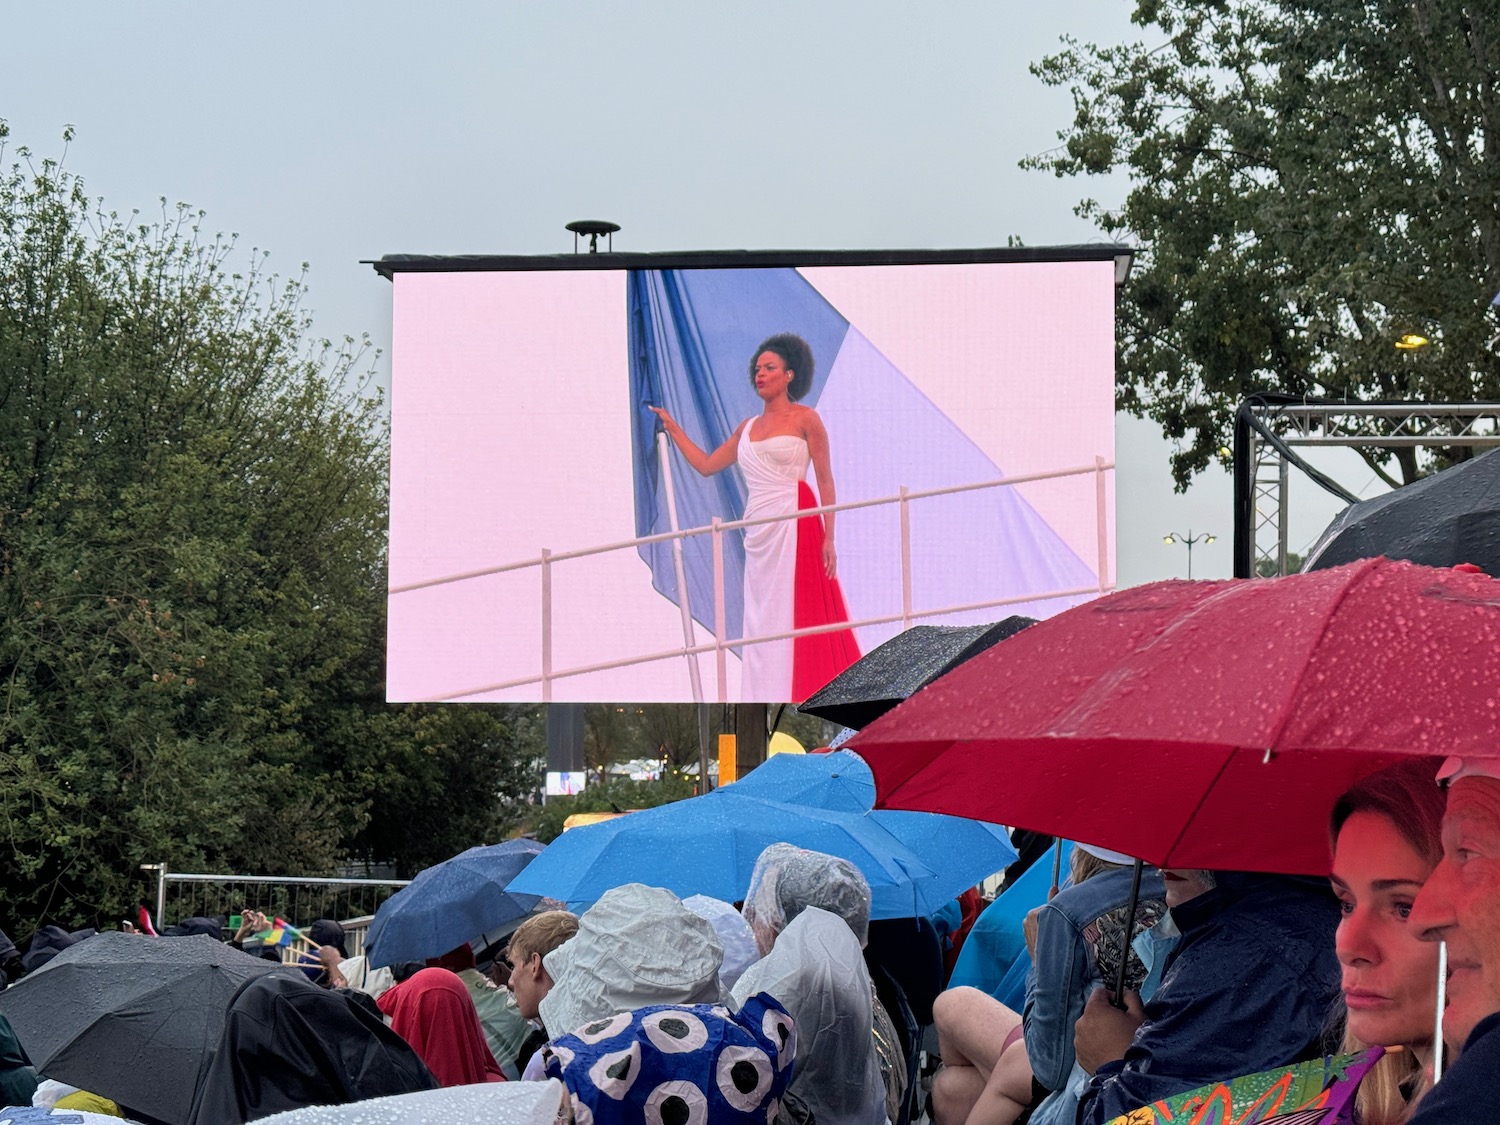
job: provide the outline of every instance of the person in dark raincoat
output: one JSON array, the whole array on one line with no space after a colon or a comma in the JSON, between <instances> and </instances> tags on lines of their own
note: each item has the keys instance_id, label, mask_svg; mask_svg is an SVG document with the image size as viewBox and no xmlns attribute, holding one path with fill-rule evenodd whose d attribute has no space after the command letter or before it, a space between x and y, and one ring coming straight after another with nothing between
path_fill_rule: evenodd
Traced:
<instances>
[{"instance_id":1,"label":"person in dark raincoat","mask_svg":"<svg viewBox=\"0 0 1500 1125\"><path fill-rule=\"evenodd\" d=\"M1080 1101L1078 1125L1101 1125L1142 1106L1206 1084L1323 1055L1329 1012L1340 995L1341 970L1335 953L1334 934L1340 914L1325 879L1219 871L1212 889L1178 905L1171 901L1174 872L1168 871L1168 903L1181 936L1156 993L1144 1007L1132 992L1128 1013L1109 1007L1107 991L1095 992L1079 1021L1076 1042L1078 1060L1095 1075Z\"/></svg>"},{"instance_id":2,"label":"person in dark raincoat","mask_svg":"<svg viewBox=\"0 0 1500 1125\"><path fill-rule=\"evenodd\" d=\"M197 1089L190 1125L238 1125L287 1110L313 1105L345 1104L382 1096L437 1089L438 1083L406 1041L371 1014L334 991L319 988L302 977L277 972L252 979L240 988L231 1002L223 1037Z\"/></svg>"}]
</instances>

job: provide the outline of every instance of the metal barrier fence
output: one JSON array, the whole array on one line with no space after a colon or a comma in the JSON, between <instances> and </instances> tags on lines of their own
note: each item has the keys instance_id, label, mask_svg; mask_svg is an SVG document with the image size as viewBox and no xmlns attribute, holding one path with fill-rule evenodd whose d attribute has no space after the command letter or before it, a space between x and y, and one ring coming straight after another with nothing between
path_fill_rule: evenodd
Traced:
<instances>
[{"instance_id":1,"label":"metal barrier fence","mask_svg":"<svg viewBox=\"0 0 1500 1125\"><path fill-rule=\"evenodd\" d=\"M379 905L411 881L328 877L291 877L173 872L163 863L144 866L158 876L154 925L160 931L170 923L190 917L220 916L227 919L248 909L262 910L268 917L279 917L299 928L324 917L339 921L345 928L348 951L352 957L361 953L365 930Z\"/></svg>"}]
</instances>

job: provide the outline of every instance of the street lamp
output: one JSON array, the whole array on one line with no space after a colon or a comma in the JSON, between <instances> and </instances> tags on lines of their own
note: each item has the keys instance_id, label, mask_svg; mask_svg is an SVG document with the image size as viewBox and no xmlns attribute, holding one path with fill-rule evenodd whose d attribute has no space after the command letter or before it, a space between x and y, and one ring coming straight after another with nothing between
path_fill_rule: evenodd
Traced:
<instances>
[{"instance_id":1,"label":"street lamp","mask_svg":"<svg viewBox=\"0 0 1500 1125\"><path fill-rule=\"evenodd\" d=\"M1163 537L1163 542L1168 545L1179 543L1186 545L1188 553L1187 579L1192 580L1192 551L1194 546L1200 542L1207 544L1214 542L1217 537L1211 533L1202 533L1195 536L1190 529L1188 534L1184 536L1180 533L1169 533Z\"/></svg>"}]
</instances>

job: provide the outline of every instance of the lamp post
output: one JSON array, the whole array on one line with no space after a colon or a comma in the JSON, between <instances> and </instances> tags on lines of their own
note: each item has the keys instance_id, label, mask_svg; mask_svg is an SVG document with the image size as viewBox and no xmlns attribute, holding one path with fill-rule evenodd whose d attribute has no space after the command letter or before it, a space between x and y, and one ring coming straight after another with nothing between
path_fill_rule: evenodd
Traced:
<instances>
[{"instance_id":1,"label":"lamp post","mask_svg":"<svg viewBox=\"0 0 1500 1125\"><path fill-rule=\"evenodd\" d=\"M1207 544L1214 542L1217 537L1211 533L1201 533L1195 536L1190 529L1186 536L1179 533L1169 533L1163 537L1163 542L1168 545L1183 543L1187 548L1188 556L1187 579L1192 580L1192 551L1194 546L1200 542Z\"/></svg>"}]
</instances>

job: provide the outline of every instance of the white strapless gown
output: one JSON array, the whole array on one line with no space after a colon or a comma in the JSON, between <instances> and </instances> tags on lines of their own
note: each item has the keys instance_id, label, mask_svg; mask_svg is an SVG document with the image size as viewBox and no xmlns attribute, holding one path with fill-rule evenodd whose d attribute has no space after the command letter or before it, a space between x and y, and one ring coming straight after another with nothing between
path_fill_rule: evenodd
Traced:
<instances>
[{"instance_id":1,"label":"white strapless gown","mask_svg":"<svg viewBox=\"0 0 1500 1125\"><path fill-rule=\"evenodd\" d=\"M797 524L794 518L744 529L745 556L742 637L787 633L793 629L796 570ZM798 484L805 479L810 460L808 445L801 436L785 435L752 442L748 424L741 433L737 460L749 492L743 519L795 513L798 509ZM792 699L794 641L789 638L742 647L741 700L747 702L786 702Z\"/></svg>"}]
</instances>

